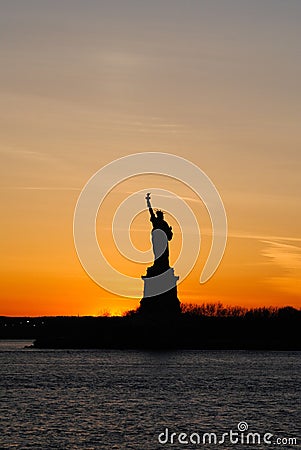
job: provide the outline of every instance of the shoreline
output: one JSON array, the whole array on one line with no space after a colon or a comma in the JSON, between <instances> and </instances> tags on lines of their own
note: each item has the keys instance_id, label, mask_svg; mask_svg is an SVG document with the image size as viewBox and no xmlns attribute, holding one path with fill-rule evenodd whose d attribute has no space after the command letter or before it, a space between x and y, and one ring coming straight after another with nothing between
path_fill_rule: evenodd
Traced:
<instances>
[{"instance_id":1,"label":"shoreline","mask_svg":"<svg viewBox=\"0 0 301 450\"><path fill-rule=\"evenodd\" d=\"M243 316L206 316L190 313L182 313L172 316L144 316L134 313L124 317L51 317L29 318L14 318L0 317L0 339L33 339L33 348L40 349L46 348L61 349L110 349L163 350L167 349L180 350L216 350L301 351L301 345L301 311L293 308L285 308L273 314L247 314Z\"/></svg>"}]
</instances>

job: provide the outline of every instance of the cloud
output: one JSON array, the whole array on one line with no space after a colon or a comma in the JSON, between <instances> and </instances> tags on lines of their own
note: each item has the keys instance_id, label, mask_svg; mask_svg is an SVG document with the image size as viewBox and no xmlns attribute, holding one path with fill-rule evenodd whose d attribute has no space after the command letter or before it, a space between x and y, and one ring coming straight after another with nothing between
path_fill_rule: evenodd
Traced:
<instances>
[{"instance_id":1,"label":"cloud","mask_svg":"<svg viewBox=\"0 0 301 450\"><path fill-rule=\"evenodd\" d=\"M5 186L0 188L3 190L28 190L37 191L35 190L42 191L80 191L81 189L82 188L70 187L55 187L37 186Z\"/></svg>"},{"instance_id":2,"label":"cloud","mask_svg":"<svg viewBox=\"0 0 301 450\"><path fill-rule=\"evenodd\" d=\"M271 259L274 263L279 265L285 269L290 270L301 270L301 247L296 245L286 244L279 242L264 240L260 241L267 245L261 254L266 257Z\"/></svg>"},{"instance_id":3,"label":"cloud","mask_svg":"<svg viewBox=\"0 0 301 450\"><path fill-rule=\"evenodd\" d=\"M294 237L290 236L286 236L266 235L262 235L252 234L245 232L229 232L228 236L233 238L252 239L260 241L265 243L267 242L278 243L278 241L297 242L301 242L301 238Z\"/></svg>"},{"instance_id":4,"label":"cloud","mask_svg":"<svg viewBox=\"0 0 301 450\"><path fill-rule=\"evenodd\" d=\"M18 160L22 158L33 161L40 161L48 163L54 163L61 162L61 159L56 156L50 154L45 152L35 151L24 149L16 149L12 147L5 147L7 148L2 148L1 147L0 152L4 157L8 157L13 158Z\"/></svg>"},{"instance_id":5,"label":"cloud","mask_svg":"<svg viewBox=\"0 0 301 450\"><path fill-rule=\"evenodd\" d=\"M270 276L267 281L275 286L292 294L300 295L301 281L301 246L289 244L282 242L276 241L263 240L261 241L265 246L262 252L262 255L270 260L274 264L281 268L283 272L280 276ZM295 242L300 242L300 239L296 239Z\"/></svg>"}]
</instances>

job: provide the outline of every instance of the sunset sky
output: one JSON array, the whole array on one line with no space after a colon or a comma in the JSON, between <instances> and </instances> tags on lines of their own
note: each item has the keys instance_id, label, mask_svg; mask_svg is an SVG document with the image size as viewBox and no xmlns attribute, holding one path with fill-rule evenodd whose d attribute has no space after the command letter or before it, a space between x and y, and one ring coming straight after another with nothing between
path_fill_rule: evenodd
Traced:
<instances>
[{"instance_id":1,"label":"sunset sky","mask_svg":"<svg viewBox=\"0 0 301 450\"><path fill-rule=\"evenodd\" d=\"M106 291L91 280L80 265L73 242L73 216L77 199L84 185L96 171L113 160L137 152L165 152L184 157L200 167L211 179L219 191L226 209L229 229L228 243L222 263L213 277L203 285L199 285L199 276L209 251L211 240L210 220L203 204L188 187L165 178L151 175L130 180L114 189L102 205L97 226L99 239L104 242L106 255L117 268L137 277L144 275L147 265L129 262L118 255L109 233L114 208L130 194L156 184L158 188L173 190L187 201L197 217L202 233L201 254L193 271L178 287L180 301L197 303L222 301L226 305L257 306L301 306L301 220L300 205L301 183L301 57L301 2L297 0L15 0L2 0L0 6L0 44L1 66L0 76L1 232L1 274L0 315L96 315L105 313L118 314L138 306L139 299L121 298ZM146 210L133 221L131 231L134 243L141 249L147 249L151 227ZM177 256L181 240L180 230L174 217L166 215L176 232L170 247L172 263ZM196 237L190 235L192 246Z\"/></svg>"}]
</instances>

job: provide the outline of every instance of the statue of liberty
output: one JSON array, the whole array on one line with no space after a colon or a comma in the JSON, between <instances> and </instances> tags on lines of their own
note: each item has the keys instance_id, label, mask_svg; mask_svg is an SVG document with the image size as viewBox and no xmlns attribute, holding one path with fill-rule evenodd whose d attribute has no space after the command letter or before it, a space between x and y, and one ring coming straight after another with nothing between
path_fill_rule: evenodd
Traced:
<instances>
[{"instance_id":1,"label":"statue of liberty","mask_svg":"<svg viewBox=\"0 0 301 450\"><path fill-rule=\"evenodd\" d=\"M150 220L153 227L151 232L151 236L154 258L153 266L147 268L146 275L141 277L144 283L143 297L140 302L139 313L149 317L166 317L178 315L181 311L180 302L177 296L177 282L180 278L174 274L174 269L170 267L169 258L169 243L173 236L172 228L164 219L164 215L163 211L159 210L154 211L151 204L150 197L150 193L147 193L146 200L150 215Z\"/></svg>"},{"instance_id":2,"label":"statue of liberty","mask_svg":"<svg viewBox=\"0 0 301 450\"><path fill-rule=\"evenodd\" d=\"M162 273L166 271L170 268L169 261L169 248L168 243L172 238L173 234L172 229L164 219L164 214L162 210L157 210L155 214L151 205L150 198L150 193L147 193L146 198L147 206L149 210L150 214L150 221L152 222L153 228L151 234L152 243L154 256L154 262L153 266L149 267L147 271L148 276L154 276Z\"/></svg>"}]
</instances>

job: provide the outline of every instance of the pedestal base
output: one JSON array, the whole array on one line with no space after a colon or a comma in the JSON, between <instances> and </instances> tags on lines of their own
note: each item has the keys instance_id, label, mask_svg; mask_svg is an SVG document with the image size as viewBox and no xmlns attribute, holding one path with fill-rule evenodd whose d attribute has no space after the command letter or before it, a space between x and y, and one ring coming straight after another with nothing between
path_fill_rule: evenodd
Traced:
<instances>
[{"instance_id":1,"label":"pedestal base","mask_svg":"<svg viewBox=\"0 0 301 450\"><path fill-rule=\"evenodd\" d=\"M153 277L147 276L142 276L144 283L144 296L140 302L139 313L150 316L175 315L181 313L180 302L177 296L177 282L179 277L174 275L174 268L169 268L168 270L159 275Z\"/></svg>"}]
</instances>

